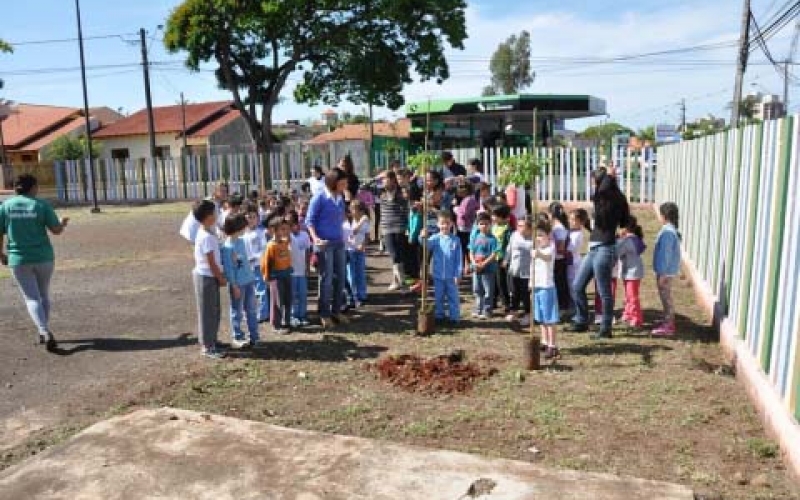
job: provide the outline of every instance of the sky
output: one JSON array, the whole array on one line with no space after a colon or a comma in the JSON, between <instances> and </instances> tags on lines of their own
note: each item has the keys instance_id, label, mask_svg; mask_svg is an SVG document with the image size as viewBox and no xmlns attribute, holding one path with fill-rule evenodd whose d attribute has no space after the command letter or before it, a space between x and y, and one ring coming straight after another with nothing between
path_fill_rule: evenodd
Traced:
<instances>
[{"instance_id":1,"label":"sky","mask_svg":"<svg viewBox=\"0 0 800 500\"><path fill-rule=\"evenodd\" d=\"M640 0L636 2L569 0L468 0L465 50L447 50L451 78L442 84L414 82L403 90L407 102L444 98L477 96L489 81L488 61L499 43L525 29L531 33L533 65L537 77L527 93L589 94L606 100L609 117L571 122L567 127L578 130L607 118L638 129L657 123L677 123L680 118L679 102L685 98L689 121L710 114L726 117L733 90L736 50L732 45L713 50L641 60L625 64L592 64L565 62L564 58L611 57L733 41L738 38L741 16L740 0ZM163 47L159 27L180 0L141 0L135 1L81 0L90 106L108 106L130 114L144 107L145 102L138 29L146 28L154 105L175 104L181 91L190 102L230 99L230 94L218 89L212 72L191 73L183 67L181 54L168 54ZM73 0L29 0L25 2L4 0L0 16L0 38L16 45L14 54L0 54L0 77L5 81L0 97L18 102L82 107L75 9ZM783 80L760 52L752 58L744 91L783 94ZM316 119L325 108L293 103L291 81L285 92L286 102L275 109L274 121ZM776 60L786 59L793 30L793 23L767 43ZM787 2L782 0L752 0L756 20L762 25ZM379 109L375 116L392 119L404 116L402 110ZM790 90L798 95L789 110L800 110L800 94L794 85ZM362 107L341 103L339 111L359 112Z\"/></svg>"}]
</instances>

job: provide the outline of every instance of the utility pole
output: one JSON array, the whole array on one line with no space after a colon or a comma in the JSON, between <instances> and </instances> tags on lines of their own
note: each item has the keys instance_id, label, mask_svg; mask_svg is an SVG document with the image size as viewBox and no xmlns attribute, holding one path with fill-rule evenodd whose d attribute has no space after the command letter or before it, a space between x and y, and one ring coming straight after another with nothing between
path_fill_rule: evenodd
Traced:
<instances>
[{"instance_id":1,"label":"utility pole","mask_svg":"<svg viewBox=\"0 0 800 500\"><path fill-rule=\"evenodd\" d=\"M153 114L150 84L148 54L146 40L146 32L144 28L141 28L139 32L142 56L142 61L144 81L146 102L148 121L148 125L150 148L150 156L155 162L156 154L156 145L154 119Z\"/></svg>"},{"instance_id":2,"label":"utility pole","mask_svg":"<svg viewBox=\"0 0 800 500\"><path fill-rule=\"evenodd\" d=\"M88 96L83 39L81 17L79 0L75 0L79 45L84 109L86 141L86 154L88 159L89 165L90 180L92 188L92 198L93 204L92 213L97 213L101 212L98 206L93 153L91 123L89 111Z\"/></svg>"},{"instance_id":3,"label":"utility pole","mask_svg":"<svg viewBox=\"0 0 800 500\"><path fill-rule=\"evenodd\" d=\"M748 62L749 50L749 37L751 14L751 0L744 0L742 16L742 21L740 33L738 61L733 99L731 107L732 109L730 126L735 128L739 126L740 112L740 104L742 99L743 81Z\"/></svg>"},{"instance_id":4,"label":"utility pole","mask_svg":"<svg viewBox=\"0 0 800 500\"><path fill-rule=\"evenodd\" d=\"M681 109L681 132L685 131L686 127L686 98L682 99L679 105Z\"/></svg>"},{"instance_id":5,"label":"utility pole","mask_svg":"<svg viewBox=\"0 0 800 500\"><path fill-rule=\"evenodd\" d=\"M187 130L186 125L186 103L183 91L180 94L180 100L182 115L182 157L186 156L187 150L187 139L186 134Z\"/></svg>"}]
</instances>

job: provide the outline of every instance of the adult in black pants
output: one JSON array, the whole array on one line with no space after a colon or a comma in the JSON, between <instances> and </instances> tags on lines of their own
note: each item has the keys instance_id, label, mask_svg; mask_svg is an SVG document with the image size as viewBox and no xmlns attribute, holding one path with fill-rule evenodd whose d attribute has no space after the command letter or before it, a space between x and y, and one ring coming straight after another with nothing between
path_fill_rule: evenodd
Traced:
<instances>
[{"instance_id":1,"label":"adult in black pants","mask_svg":"<svg viewBox=\"0 0 800 500\"><path fill-rule=\"evenodd\" d=\"M593 198L594 212L594 223L589 242L589 252L583 260L572 286L576 310L573 325L567 330L575 332L588 331L588 301L585 289L591 280L595 279L602 302L603 316L600 330L591 337L596 340L612 338L613 298L611 290L612 272L617 260L616 249L616 230L627 225L630 215L629 205L624 195L619 188L615 179L616 171L613 167L607 171L602 167L593 172L593 176L596 190Z\"/></svg>"},{"instance_id":2,"label":"adult in black pants","mask_svg":"<svg viewBox=\"0 0 800 500\"><path fill-rule=\"evenodd\" d=\"M558 202L552 202L549 207L549 211L552 222L552 233L551 235L556 247L556 255L554 263L554 280L556 288L559 308L562 312L571 309L572 303L570 286L567 275L568 273L567 250L569 237L568 222L567 214L562 204Z\"/></svg>"},{"instance_id":3,"label":"adult in black pants","mask_svg":"<svg viewBox=\"0 0 800 500\"><path fill-rule=\"evenodd\" d=\"M408 201L404 195L398 183L397 176L393 171L386 174L384 190L380 197L382 215L380 225L381 235L387 250L392 260L393 267L392 272L392 279L389 286L389 290L396 290L404 287L404 262L408 246L406 235L408 224Z\"/></svg>"}]
</instances>

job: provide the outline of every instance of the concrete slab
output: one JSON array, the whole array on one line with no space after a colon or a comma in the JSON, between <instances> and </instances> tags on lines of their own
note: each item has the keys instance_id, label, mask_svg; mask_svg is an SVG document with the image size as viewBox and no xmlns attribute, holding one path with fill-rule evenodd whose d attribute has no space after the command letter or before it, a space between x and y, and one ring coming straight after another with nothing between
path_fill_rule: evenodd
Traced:
<instances>
[{"instance_id":1,"label":"concrete slab","mask_svg":"<svg viewBox=\"0 0 800 500\"><path fill-rule=\"evenodd\" d=\"M683 486L609 475L549 469L529 463L485 458L460 453L431 450L371 440L287 429L260 423L166 408L157 410L144 410L93 425L64 444L0 473L0 497L11 499L215 499L267 499L324 500L352 499L453 500L477 498L484 500L578 499L583 500L693 500L693 493Z\"/></svg>"}]
</instances>

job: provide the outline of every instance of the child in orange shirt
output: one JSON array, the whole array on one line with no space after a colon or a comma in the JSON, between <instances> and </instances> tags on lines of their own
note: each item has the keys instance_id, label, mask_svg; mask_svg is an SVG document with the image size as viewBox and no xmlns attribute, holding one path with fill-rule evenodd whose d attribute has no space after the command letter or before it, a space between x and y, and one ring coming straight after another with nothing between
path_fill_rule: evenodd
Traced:
<instances>
[{"instance_id":1,"label":"child in orange shirt","mask_svg":"<svg viewBox=\"0 0 800 500\"><path fill-rule=\"evenodd\" d=\"M288 221L281 217L275 217L270 224L270 231L274 238L269 243L263 256L260 267L265 280L269 283L271 301L270 316L274 331L279 334L290 334L291 320L292 278L293 270L292 266L289 235L290 231L290 226Z\"/></svg>"}]
</instances>

